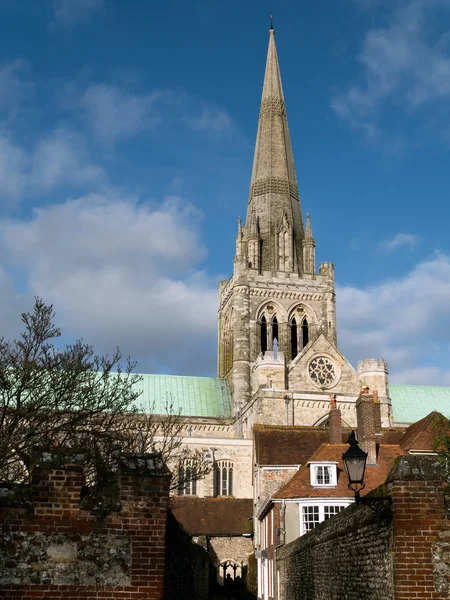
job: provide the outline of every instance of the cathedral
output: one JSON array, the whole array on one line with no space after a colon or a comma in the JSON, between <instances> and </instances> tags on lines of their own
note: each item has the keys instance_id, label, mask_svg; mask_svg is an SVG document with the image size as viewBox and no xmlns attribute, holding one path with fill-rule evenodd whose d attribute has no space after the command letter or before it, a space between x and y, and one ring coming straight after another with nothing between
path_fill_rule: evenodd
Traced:
<instances>
[{"instance_id":1,"label":"cathedral","mask_svg":"<svg viewBox=\"0 0 450 600\"><path fill-rule=\"evenodd\" d=\"M445 413L450 400L450 389L428 386L389 385L387 362L382 358L361 357L355 368L343 355L338 344L334 266L332 262L315 263L314 217L302 213L274 32L271 27L245 222L238 221L233 271L229 280L220 281L218 315L218 378L157 375L143 375L141 399L162 415L168 400L186 419L184 443L193 449L201 449L214 466L209 477L182 486L178 491L183 500L176 510L177 516L194 536L207 536L220 565L234 564L234 576L242 570L247 558L259 546L256 535L253 547L248 521L255 516L265 499L287 480L328 437L330 405L340 412L342 432L357 428L357 406L362 390L371 390L379 432L400 430L424 417L434 409ZM264 488L260 469L266 469Z\"/></svg>"}]
</instances>

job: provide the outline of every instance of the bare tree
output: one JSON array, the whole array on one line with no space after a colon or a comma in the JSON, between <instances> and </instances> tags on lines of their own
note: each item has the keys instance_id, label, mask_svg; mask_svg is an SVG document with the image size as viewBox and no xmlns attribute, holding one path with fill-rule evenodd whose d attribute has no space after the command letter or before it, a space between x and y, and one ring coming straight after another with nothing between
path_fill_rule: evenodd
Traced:
<instances>
[{"instance_id":1,"label":"bare tree","mask_svg":"<svg viewBox=\"0 0 450 600\"><path fill-rule=\"evenodd\" d=\"M25 328L19 339L11 342L0 338L0 483L11 483L23 481L30 466L33 447L59 446L75 449L81 448L85 457L88 481L93 484L108 484L114 476L116 452L160 452L164 461L174 470L173 487L179 486L177 476L181 462L189 459L194 467L189 474L197 480L212 468L204 461L202 451L188 452L181 441L185 420L168 406L166 415L142 414L138 406L140 376L132 372L136 365L127 358L124 369L121 364L122 356L118 349L112 357L96 355L92 346L80 341L59 350L53 342L62 335L55 323L53 307L37 297L33 312L21 314Z\"/></svg>"}]
</instances>

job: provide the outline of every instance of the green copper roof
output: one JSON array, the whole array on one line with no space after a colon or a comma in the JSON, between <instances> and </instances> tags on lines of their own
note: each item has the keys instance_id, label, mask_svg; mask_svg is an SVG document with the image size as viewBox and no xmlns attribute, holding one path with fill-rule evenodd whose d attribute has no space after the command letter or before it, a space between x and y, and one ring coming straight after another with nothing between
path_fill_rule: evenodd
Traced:
<instances>
[{"instance_id":1,"label":"green copper roof","mask_svg":"<svg viewBox=\"0 0 450 600\"><path fill-rule=\"evenodd\" d=\"M172 404L174 413L180 412L183 416L215 417L231 417L231 395L228 381L220 378L161 375L147 375L142 375L142 381L139 385L142 392L138 399L138 405L146 411L156 414L167 414L167 406Z\"/></svg>"},{"instance_id":2,"label":"green copper roof","mask_svg":"<svg viewBox=\"0 0 450 600\"><path fill-rule=\"evenodd\" d=\"M421 419L434 410L440 412L446 416L450 416L450 387L409 385L389 385L390 395L392 403L394 422L399 423L413 423Z\"/></svg>"}]
</instances>

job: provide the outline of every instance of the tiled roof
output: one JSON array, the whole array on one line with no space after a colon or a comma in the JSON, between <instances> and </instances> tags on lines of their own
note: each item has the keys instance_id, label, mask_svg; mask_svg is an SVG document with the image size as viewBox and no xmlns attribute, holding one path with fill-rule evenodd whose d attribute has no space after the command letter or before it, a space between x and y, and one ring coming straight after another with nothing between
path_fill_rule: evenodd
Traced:
<instances>
[{"instance_id":1,"label":"tiled roof","mask_svg":"<svg viewBox=\"0 0 450 600\"><path fill-rule=\"evenodd\" d=\"M281 426L257 425L254 429L255 462L262 466L289 465L304 465L321 444L329 442L329 427ZM383 429L381 441L385 445L398 444L405 432L405 428ZM346 444L351 429L342 428L342 442Z\"/></svg>"},{"instance_id":2,"label":"tiled roof","mask_svg":"<svg viewBox=\"0 0 450 600\"><path fill-rule=\"evenodd\" d=\"M310 482L310 468L305 464L273 497L277 499L284 499L318 497L354 497L354 492L348 489L348 481L342 460L342 455L348 448L348 444L322 444L319 449L307 460L316 461L337 461L338 480L336 486L331 488L313 487ZM376 466L369 465L366 469L364 494L384 483L397 457L407 453L397 445L380 445Z\"/></svg>"},{"instance_id":3,"label":"tiled roof","mask_svg":"<svg viewBox=\"0 0 450 600\"><path fill-rule=\"evenodd\" d=\"M167 406L172 405L175 413L181 412L183 416L214 417L231 417L231 394L228 381L222 378L160 375L148 375L141 375L142 381L137 385L142 392L137 401L138 406L146 412L151 412L155 414L167 414Z\"/></svg>"},{"instance_id":4,"label":"tiled roof","mask_svg":"<svg viewBox=\"0 0 450 600\"><path fill-rule=\"evenodd\" d=\"M265 466L278 465L291 465L304 464L310 457L313 452L323 443L327 442L329 438L329 430L325 427L278 426L262 426L254 426L255 460L257 464ZM343 434L344 438L348 437L348 432Z\"/></svg>"},{"instance_id":5,"label":"tiled roof","mask_svg":"<svg viewBox=\"0 0 450 600\"><path fill-rule=\"evenodd\" d=\"M405 450L427 451L432 451L435 432L435 428L444 416L439 413L440 412L434 411L424 418L408 427L400 442L401 447Z\"/></svg>"},{"instance_id":6,"label":"tiled roof","mask_svg":"<svg viewBox=\"0 0 450 600\"><path fill-rule=\"evenodd\" d=\"M450 412L450 387L436 386L402 385L389 385L390 396L392 401L393 414L395 423L414 423L428 415L431 411L436 410L447 416Z\"/></svg>"},{"instance_id":7,"label":"tiled roof","mask_svg":"<svg viewBox=\"0 0 450 600\"><path fill-rule=\"evenodd\" d=\"M239 535L248 534L252 532L251 520L254 502L250 499L241 499L221 497L217 498L175 497L172 511L177 519L191 535Z\"/></svg>"}]
</instances>

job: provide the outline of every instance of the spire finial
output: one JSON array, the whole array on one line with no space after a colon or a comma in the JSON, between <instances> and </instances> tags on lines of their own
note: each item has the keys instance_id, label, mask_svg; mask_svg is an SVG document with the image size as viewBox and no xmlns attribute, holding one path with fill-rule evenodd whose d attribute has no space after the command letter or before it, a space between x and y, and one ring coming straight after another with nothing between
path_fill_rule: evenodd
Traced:
<instances>
[{"instance_id":1,"label":"spire finial","mask_svg":"<svg viewBox=\"0 0 450 600\"><path fill-rule=\"evenodd\" d=\"M310 217L309 213L307 213L306 220L306 224L305 237L308 238L312 238L312 232L311 228Z\"/></svg>"},{"instance_id":2,"label":"spire finial","mask_svg":"<svg viewBox=\"0 0 450 600\"><path fill-rule=\"evenodd\" d=\"M270 30L268 30L272 32L274 31L273 22L273 15L270 15Z\"/></svg>"}]
</instances>

